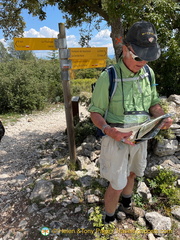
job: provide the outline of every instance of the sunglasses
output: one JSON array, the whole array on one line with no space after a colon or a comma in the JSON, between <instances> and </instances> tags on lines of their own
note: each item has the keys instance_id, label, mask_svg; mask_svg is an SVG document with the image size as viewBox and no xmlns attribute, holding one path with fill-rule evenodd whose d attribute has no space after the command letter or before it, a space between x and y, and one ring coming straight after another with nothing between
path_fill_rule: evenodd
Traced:
<instances>
[{"instance_id":1,"label":"sunglasses","mask_svg":"<svg viewBox=\"0 0 180 240\"><path fill-rule=\"evenodd\" d=\"M144 61L136 55L128 48L128 49L130 53L132 58L136 61Z\"/></svg>"}]
</instances>

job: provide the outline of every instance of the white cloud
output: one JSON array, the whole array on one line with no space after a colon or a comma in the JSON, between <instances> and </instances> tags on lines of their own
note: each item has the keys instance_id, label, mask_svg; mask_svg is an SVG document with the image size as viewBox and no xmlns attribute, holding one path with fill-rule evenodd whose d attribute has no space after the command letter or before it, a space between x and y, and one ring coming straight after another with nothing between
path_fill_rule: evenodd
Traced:
<instances>
[{"instance_id":1,"label":"white cloud","mask_svg":"<svg viewBox=\"0 0 180 240\"><path fill-rule=\"evenodd\" d=\"M0 38L0 42L2 42L5 48L6 46L7 48L7 43L3 37L1 40Z\"/></svg>"},{"instance_id":2,"label":"white cloud","mask_svg":"<svg viewBox=\"0 0 180 240\"><path fill-rule=\"evenodd\" d=\"M90 43L91 47L107 47L108 49L108 55L114 55L114 50L111 37L110 38L110 33L111 33L109 29L106 29L102 30L95 35L92 39Z\"/></svg>"},{"instance_id":3,"label":"white cloud","mask_svg":"<svg viewBox=\"0 0 180 240\"><path fill-rule=\"evenodd\" d=\"M36 31L35 29L31 28L30 30L26 31L25 31L23 35L25 36L23 37L38 37L36 38L45 37L41 35L40 32Z\"/></svg>"},{"instance_id":4,"label":"white cloud","mask_svg":"<svg viewBox=\"0 0 180 240\"><path fill-rule=\"evenodd\" d=\"M111 33L109 29L105 29L103 30L99 31L101 32L97 32L99 33L95 35L94 40L108 39L106 40L110 39L110 33Z\"/></svg>"},{"instance_id":5,"label":"white cloud","mask_svg":"<svg viewBox=\"0 0 180 240\"><path fill-rule=\"evenodd\" d=\"M66 37L67 41L67 45L69 48L72 47L80 47L80 45L79 45L75 35L70 35Z\"/></svg>"},{"instance_id":6,"label":"white cloud","mask_svg":"<svg viewBox=\"0 0 180 240\"><path fill-rule=\"evenodd\" d=\"M35 37L40 38L44 37L49 38L47 37L52 38L56 38L58 34L58 32L54 30L49 28L46 26L43 27L39 29L41 30L38 31L32 28L29 30L24 32L24 37Z\"/></svg>"},{"instance_id":7,"label":"white cloud","mask_svg":"<svg viewBox=\"0 0 180 240\"><path fill-rule=\"evenodd\" d=\"M58 32L54 30L47 27L48 26L43 26L45 27L40 28L40 34L44 35L46 37L53 38L57 38Z\"/></svg>"}]
</instances>

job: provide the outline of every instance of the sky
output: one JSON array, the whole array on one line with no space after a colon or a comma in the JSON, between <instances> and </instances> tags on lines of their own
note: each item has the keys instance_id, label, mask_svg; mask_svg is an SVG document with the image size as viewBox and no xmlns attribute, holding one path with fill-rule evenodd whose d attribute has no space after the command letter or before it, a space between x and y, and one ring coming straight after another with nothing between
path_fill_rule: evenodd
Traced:
<instances>
[{"instance_id":1,"label":"sky","mask_svg":"<svg viewBox=\"0 0 180 240\"><path fill-rule=\"evenodd\" d=\"M58 34L58 23L65 23L65 20L63 18L63 14L59 11L57 7L53 6L49 6L43 9L47 12L47 16L46 20L42 21L39 20L38 17L33 17L27 13L28 12L24 10L22 13L23 18L26 23L26 27L24 33L24 37L36 38L44 38L42 37L51 38L56 38ZM114 55L114 52L111 39L110 36L110 30L107 26L106 22L102 22L100 31L95 30L93 31L93 35L89 45L92 47L107 47L108 49L108 55ZM69 28L71 29L66 29L66 33L67 45L68 48L75 47L81 47L78 43L80 38L79 28ZM34 51L37 57L42 57L46 54L47 56L47 51ZM3 42L5 47L7 46L7 42L4 42L3 34L1 30L0 31L0 41ZM84 25L85 29L88 25Z\"/></svg>"}]
</instances>

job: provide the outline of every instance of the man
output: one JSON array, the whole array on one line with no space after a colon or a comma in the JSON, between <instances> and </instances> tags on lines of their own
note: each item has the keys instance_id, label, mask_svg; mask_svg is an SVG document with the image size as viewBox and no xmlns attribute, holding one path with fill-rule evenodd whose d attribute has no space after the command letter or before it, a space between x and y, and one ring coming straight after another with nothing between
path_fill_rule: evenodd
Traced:
<instances>
[{"instance_id":1,"label":"man","mask_svg":"<svg viewBox=\"0 0 180 240\"><path fill-rule=\"evenodd\" d=\"M158 59L160 55L160 48L157 42L157 35L154 26L149 22L142 21L136 23L131 27L126 36L122 48L122 55L115 67L118 79L116 90L111 100L109 100L109 77L107 71L102 72L100 77L97 82L93 93L89 110L91 113L91 118L95 126L102 130L105 135L102 139L100 161L100 170L101 176L107 179L110 183L107 189L104 197L105 207L105 222L108 223L115 220L115 213L121 194L122 200L119 209L128 214L133 214L133 209L131 203L131 199L133 191L135 176L143 176L146 165L147 149L147 141L136 144L132 143L129 138L133 132L122 133L116 128L120 125L125 127L130 118L136 125L136 119L138 125L141 115L138 115L140 111L153 117L163 116L164 112L159 103L159 99L156 91L156 87L154 73L150 68L152 82L151 84L143 67L150 61ZM172 119L169 118L164 121L163 129L169 128L172 123Z\"/></svg>"}]
</instances>

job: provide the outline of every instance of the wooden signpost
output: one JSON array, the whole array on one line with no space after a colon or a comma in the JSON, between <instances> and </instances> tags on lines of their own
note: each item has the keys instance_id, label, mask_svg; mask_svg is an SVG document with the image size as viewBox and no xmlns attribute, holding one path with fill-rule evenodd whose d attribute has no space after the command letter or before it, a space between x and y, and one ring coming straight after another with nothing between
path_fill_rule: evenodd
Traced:
<instances>
[{"instance_id":1,"label":"wooden signpost","mask_svg":"<svg viewBox=\"0 0 180 240\"><path fill-rule=\"evenodd\" d=\"M66 118L67 129L69 148L70 158L72 163L76 163L76 152L75 137L73 119L72 106L70 88L70 69L76 69L95 68L104 67L106 66L107 52L107 48L67 48L66 34L64 24L59 22L59 30L58 39L54 38L14 38L14 46L15 50L25 51L26 50L55 50L59 49L59 54L61 73L62 84L63 88L64 102Z\"/></svg>"}]
</instances>

